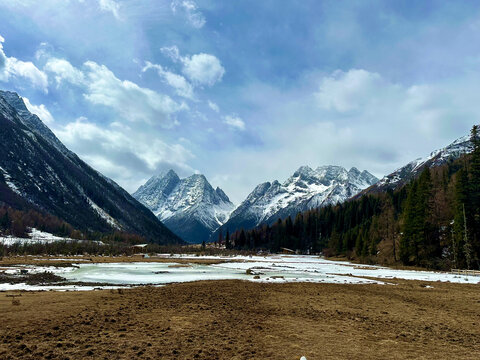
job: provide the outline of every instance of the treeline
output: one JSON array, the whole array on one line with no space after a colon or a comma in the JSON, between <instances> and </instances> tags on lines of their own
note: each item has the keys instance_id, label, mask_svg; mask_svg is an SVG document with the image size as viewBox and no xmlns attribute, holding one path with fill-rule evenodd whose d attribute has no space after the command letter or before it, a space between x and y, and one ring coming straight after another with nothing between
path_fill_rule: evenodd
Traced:
<instances>
[{"instance_id":1,"label":"treeline","mask_svg":"<svg viewBox=\"0 0 480 360\"><path fill-rule=\"evenodd\" d=\"M139 235L120 231L114 231L110 233L88 231L80 231L68 223L51 214L45 213L30 209L25 211L6 206L0 207L0 236L12 236L22 238L29 238L29 233L32 228L58 236L79 240L94 240L106 243L114 243L137 244L146 243L145 238Z\"/></svg>"},{"instance_id":2,"label":"treeline","mask_svg":"<svg viewBox=\"0 0 480 360\"><path fill-rule=\"evenodd\" d=\"M0 234L5 235L10 235L22 238L28 238L29 228L33 228L59 236L68 237L75 239L83 239L83 234L79 231L75 229L69 224L54 216L46 213L43 213L33 210L24 211L15 209L4 206L0 208Z\"/></svg>"},{"instance_id":3,"label":"treeline","mask_svg":"<svg viewBox=\"0 0 480 360\"><path fill-rule=\"evenodd\" d=\"M232 234L227 233L224 240L228 247L238 249L265 249L275 252L292 250L303 253L317 253L322 252L327 256L344 256L348 258L370 263L392 264L399 263L439 269L460 268L480 269L480 144L478 127L474 125L471 136L474 151L460 159L432 169L426 168L419 177L400 189L376 195L369 195L340 204L298 213L295 218L280 219L272 226L267 225L251 230L239 230Z\"/></svg>"},{"instance_id":4,"label":"treeline","mask_svg":"<svg viewBox=\"0 0 480 360\"><path fill-rule=\"evenodd\" d=\"M97 241L56 241L49 243L36 243L20 242L7 245L0 245L0 258L9 256L36 255L75 256L79 255L86 256L128 256L140 253L153 255L162 254L189 254L197 256L225 256L242 255L247 256L255 253L249 250L240 250L228 249L218 246L208 246L204 247L197 245L184 246L178 245L167 245L149 244L144 247L137 247L125 242L112 241L108 243Z\"/></svg>"}]
</instances>

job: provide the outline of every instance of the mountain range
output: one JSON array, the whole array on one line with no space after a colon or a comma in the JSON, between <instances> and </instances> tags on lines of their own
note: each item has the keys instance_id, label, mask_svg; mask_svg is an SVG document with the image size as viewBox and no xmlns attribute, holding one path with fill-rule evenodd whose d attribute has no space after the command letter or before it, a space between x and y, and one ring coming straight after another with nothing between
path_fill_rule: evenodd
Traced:
<instances>
[{"instance_id":1,"label":"mountain range","mask_svg":"<svg viewBox=\"0 0 480 360\"><path fill-rule=\"evenodd\" d=\"M24 209L30 207L52 214L69 223L79 230L104 233L119 231L141 235L151 242L162 243L177 243L182 241L168 229L145 207L113 181L105 177L85 163L75 154L67 149L46 125L35 115L29 112L22 98L14 92L0 91L0 204L16 207L20 206Z\"/></svg>"},{"instance_id":2,"label":"mountain range","mask_svg":"<svg viewBox=\"0 0 480 360\"><path fill-rule=\"evenodd\" d=\"M242 228L249 229L264 223L271 224L280 218L294 216L299 212L314 208L345 201L363 190L376 183L378 179L367 171L360 172L357 168L353 168L348 171L340 166L321 166L314 170L307 166L302 166L282 184L277 181L263 183L257 186L235 210L230 216L228 221L222 226L223 230L233 231Z\"/></svg>"},{"instance_id":3,"label":"mountain range","mask_svg":"<svg viewBox=\"0 0 480 360\"><path fill-rule=\"evenodd\" d=\"M303 166L281 185L278 181L264 183L257 186L251 194L236 209L221 188L214 189L203 175L196 174L181 180L172 169L164 174L152 177L132 195L146 206L169 228L188 242L195 243L216 239L218 231L228 229L232 231L241 228L251 228L263 223L271 223L282 217L293 216L300 211L344 201L378 181L376 177L366 171L361 172L354 167L350 171L338 166L324 166L313 170L307 166Z\"/></svg>"},{"instance_id":4,"label":"mountain range","mask_svg":"<svg viewBox=\"0 0 480 360\"><path fill-rule=\"evenodd\" d=\"M132 195L146 206L168 227L183 239L191 243L199 243L209 240L211 234L227 220L234 207L225 193L219 188L214 189L203 175L197 174L181 179L174 171L171 170L164 174L152 177Z\"/></svg>"},{"instance_id":5,"label":"mountain range","mask_svg":"<svg viewBox=\"0 0 480 360\"><path fill-rule=\"evenodd\" d=\"M189 194L184 188L185 184L178 186L182 182L174 172L170 171L162 176L153 177L133 195L148 207L172 230L190 242L198 242L209 237L210 241L216 241L219 232L234 231L242 228L249 229L262 224L271 224L280 218L293 217L299 212L314 208L343 202L355 197L399 188L418 176L427 167L435 167L457 159L464 154L471 152L472 146L469 136L463 136L444 148L434 151L426 157L416 159L379 180L367 171L361 172L355 168L347 170L339 166L323 166L313 169L307 166L302 166L282 184L276 181L259 184L238 207L234 207L225 195L226 202L219 206L219 202L211 201L198 201L195 206L195 211L191 210L191 200L184 201L181 194ZM209 183L209 194L215 193ZM193 177L200 177L206 181L202 175L193 175ZM192 183L190 179L187 183Z\"/></svg>"},{"instance_id":6,"label":"mountain range","mask_svg":"<svg viewBox=\"0 0 480 360\"><path fill-rule=\"evenodd\" d=\"M25 208L31 207L42 210L56 216L81 230L100 232L122 231L141 235L150 241L161 243L181 242L180 238L191 243L216 240L219 232L228 230L232 232L241 228L249 229L262 224L271 224L280 218L294 216L299 212L345 201L353 197L397 189L415 178L427 167L434 167L456 159L472 150L469 136L462 137L446 147L433 152L428 156L413 161L379 180L367 171L360 171L354 167L349 170L339 166L322 166L315 169L303 165L284 182L276 181L259 184L239 206L235 207L221 188L213 188L204 175L196 174L182 179L172 170L151 178L131 196L114 182L93 169L67 148L39 118L28 110L22 98L14 92L0 91L0 204Z\"/></svg>"}]
</instances>

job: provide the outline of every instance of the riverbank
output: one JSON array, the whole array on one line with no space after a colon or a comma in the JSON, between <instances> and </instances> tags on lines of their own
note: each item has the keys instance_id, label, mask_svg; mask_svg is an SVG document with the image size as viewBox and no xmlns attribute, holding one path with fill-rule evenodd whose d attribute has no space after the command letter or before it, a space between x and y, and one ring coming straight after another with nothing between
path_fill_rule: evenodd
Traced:
<instances>
[{"instance_id":1,"label":"riverbank","mask_svg":"<svg viewBox=\"0 0 480 360\"><path fill-rule=\"evenodd\" d=\"M143 358L148 359L299 359L302 355L310 359L365 359L382 358L469 359L476 358L480 352L480 301L477 285L394 280L395 286L298 283L272 284L228 280L174 284L164 287L142 287L130 289L77 292L16 292L19 305L12 305L11 293L0 293L0 316L4 325L0 329L0 358L53 359Z\"/></svg>"}]
</instances>

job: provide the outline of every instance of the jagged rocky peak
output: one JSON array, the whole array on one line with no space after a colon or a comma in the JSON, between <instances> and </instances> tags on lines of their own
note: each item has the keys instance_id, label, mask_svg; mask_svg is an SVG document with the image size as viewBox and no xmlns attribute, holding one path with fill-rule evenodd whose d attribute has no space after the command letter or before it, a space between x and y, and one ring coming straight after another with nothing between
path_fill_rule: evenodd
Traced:
<instances>
[{"instance_id":1,"label":"jagged rocky peak","mask_svg":"<svg viewBox=\"0 0 480 360\"><path fill-rule=\"evenodd\" d=\"M359 177L362 176L362 172L359 171L356 167L352 167L348 172L349 176L355 177ZM364 172L366 172L365 170Z\"/></svg>"},{"instance_id":2,"label":"jagged rocky peak","mask_svg":"<svg viewBox=\"0 0 480 360\"><path fill-rule=\"evenodd\" d=\"M28 111L28 115L31 115L30 114L25 104L23 99L15 92L7 91L0 90L0 94L19 114L20 115L25 115Z\"/></svg>"},{"instance_id":3,"label":"jagged rocky peak","mask_svg":"<svg viewBox=\"0 0 480 360\"><path fill-rule=\"evenodd\" d=\"M341 166L329 165L327 166L321 166L314 170L308 166L302 166L286 181L284 185L289 185L294 183L300 186L307 184L321 184L327 186L335 182L352 182L356 184L360 187L367 187L378 181L378 179L367 171L360 172L357 168L353 167L348 171Z\"/></svg>"},{"instance_id":4,"label":"jagged rocky peak","mask_svg":"<svg viewBox=\"0 0 480 360\"><path fill-rule=\"evenodd\" d=\"M0 95L15 111L19 116L20 121L30 130L36 133L53 145L65 155L73 155L54 134L43 122L36 114L32 114L27 108L23 98L15 92L0 90Z\"/></svg>"},{"instance_id":5,"label":"jagged rocky peak","mask_svg":"<svg viewBox=\"0 0 480 360\"><path fill-rule=\"evenodd\" d=\"M220 199L226 202L228 202L230 201L228 197L225 193L221 188L217 187L215 190L216 194L218 195Z\"/></svg>"},{"instance_id":6,"label":"jagged rocky peak","mask_svg":"<svg viewBox=\"0 0 480 360\"><path fill-rule=\"evenodd\" d=\"M185 178L180 178L173 170L169 171L161 175L152 177L132 195L145 205L173 231L189 242L198 242L207 241L212 233L227 220L234 207L223 190L218 187L214 189L203 174L194 174Z\"/></svg>"},{"instance_id":7,"label":"jagged rocky peak","mask_svg":"<svg viewBox=\"0 0 480 360\"><path fill-rule=\"evenodd\" d=\"M329 165L325 166L321 166L316 169L316 171L319 177L326 182L329 183L334 180L347 180L348 178L348 173L346 169L340 166L332 165Z\"/></svg>"},{"instance_id":8,"label":"jagged rocky peak","mask_svg":"<svg viewBox=\"0 0 480 360\"><path fill-rule=\"evenodd\" d=\"M257 186L231 215L229 221L222 227L232 230L243 228L251 228L263 223L272 223L279 218L294 216L297 212L344 201L378 181L378 179L367 171L360 172L357 168L353 168L348 171L340 166L327 165L318 167L314 170L308 166L301 166L282 185L277 181L263 183Z\"/></svg>"},{"instance_id":9,"label":"jagged rocky peak","mask_svg":"<svg viewBox=\"0 0 480 360\"><path fill-rule=\"evenodd\" d=\"M294 172L293 177L307 177L314 176L315 174L314 170L312 169L308 166L301 166Z\"/></svg>"},{"instance_id":10,"label":"jagged rocky peak","mask_svg":"<svg viewBox=\"0 0 480 360\"><path fill-rule=\"evenodd\" d=\"M181 180L178 176L173 170L169 170L169 171L161 175L155 176L149 179L146 184L141 186L140 188L150 189L155 190L159 190L165 193L169 193L173 187Z\"/></svg>"},{"instance_id":11,"label":"jagged rocky peak","mask_svg":"<svg viewBox=\"0 0 480 360\"><path fill-rule=\"evenodd\" d=\"M265 182L256 186L253 191L249 194L246 200L251 200L256 199L262 196L271 188L272 184L269 182Z\"/></svg>"}]
</instances>

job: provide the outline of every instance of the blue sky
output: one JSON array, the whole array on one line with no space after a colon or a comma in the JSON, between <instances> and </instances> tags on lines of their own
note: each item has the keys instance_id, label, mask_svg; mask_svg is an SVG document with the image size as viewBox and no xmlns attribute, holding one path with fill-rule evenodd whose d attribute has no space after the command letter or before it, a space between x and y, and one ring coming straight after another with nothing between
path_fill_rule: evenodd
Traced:
<instances>
[{"instance_id":1,"label":"blue sky","mask_svg":"<svg viewBox=\"0 0 480 360\"><path fill-rule=\"evenodd\" d=\"M480 3L471 1L307 1L113 0L0 0L0 88L17 91L67 146L95 168L132 192L151 176L173 168L183 177L196 172L204 173L214 186L221 186L237 204L260 182L285 179L301 165L317 166L331 164L367 169L379 177L464 135L480 117Z\"/></svg>"}]
</instances>

